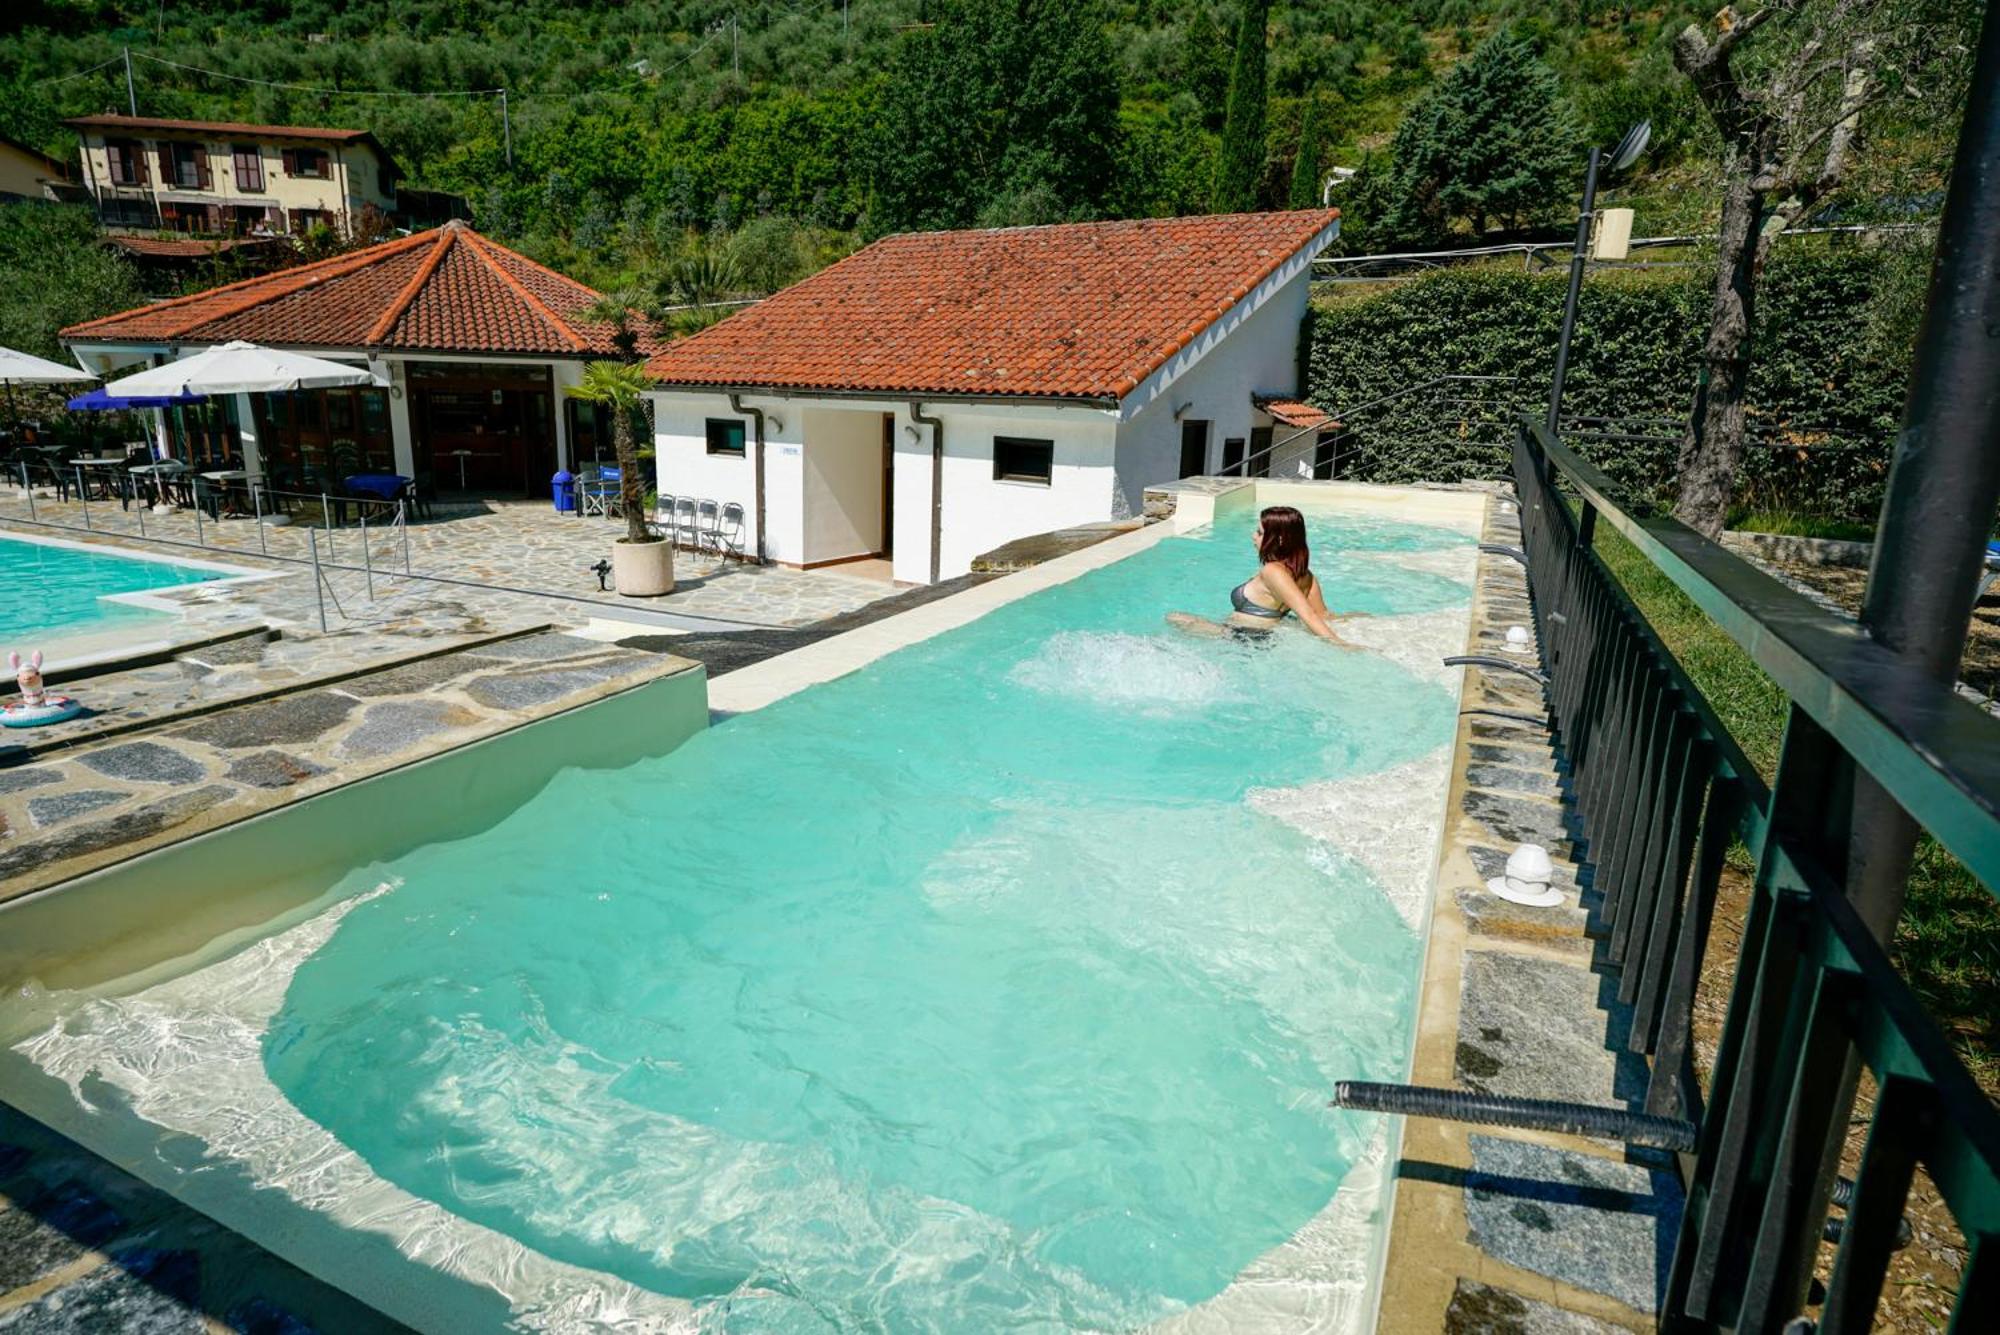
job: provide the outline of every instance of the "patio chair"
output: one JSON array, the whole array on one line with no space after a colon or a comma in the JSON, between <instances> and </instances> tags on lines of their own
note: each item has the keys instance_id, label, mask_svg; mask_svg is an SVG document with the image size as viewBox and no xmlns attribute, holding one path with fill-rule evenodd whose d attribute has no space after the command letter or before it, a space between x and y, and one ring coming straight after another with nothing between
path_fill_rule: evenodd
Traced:
<instances>
[{"instance_id":1,"label":"patio chair","mask_svg":"<svg viewBox=\"0 0 2000 1335\"><path fill-rule=\"evenodd\" d=\"M673 536L675 498L672 494L662 492L657 495L652 523L663 531L670 540Z\"/></svg>"},{"instance_id":2,"label":"patio chair","mask_svg":"<svg viewBox=\"0 0 2000 1335\"><path fill-rule=\"evenodd\" d=\"M618 489L616 470L592 466L583 470L576 482L579 514L583 517L595 516L610 518L613 512L614 500Z\"/></svg>"},{"instance_id":3,"label":"patio chair","mask_svg":"<svg viewBox=\"0 0 2000 1335\"><path fill-rule=\"evenodd\" d=\"M733 556L739 560L743 559L743 545L746 533L746 518L744 506L740 503L731 501L721 507L718 535L720 548L725 556Z\"/></svg>"},{"instance_id":4,"label":"patio chair","mask_svg":"<svg viewBox=\"0 0 2000 1335\"><path fill-rule=\"evenodd\" d=\"M694 497L680 496L676 498L674 527L680 536L681 544L692 550L698 550L697 507Z\"/></svg>"},{"instance_id":5,"label":"patio chair","mask_svg":"<svg viewBox=\"0 0 2000 1335\"><path fill-rule=\"evenodd\" d=\"M719 507L714 499L702 499L697 504L697 545L700 550L722 552Z\"/></svg>"}]
</instances>

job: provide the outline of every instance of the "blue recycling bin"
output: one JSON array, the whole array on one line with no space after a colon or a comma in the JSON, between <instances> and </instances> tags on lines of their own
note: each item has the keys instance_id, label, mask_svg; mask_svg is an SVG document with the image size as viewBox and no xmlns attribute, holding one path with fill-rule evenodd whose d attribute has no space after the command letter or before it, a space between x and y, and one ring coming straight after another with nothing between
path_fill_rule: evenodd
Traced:
<instances>
[{"instance_id":1,"label":"blue recycling bin","mask_svg":"<svg viewBox=\"0 0 2000 1335\"><path fill-rule=\"evenodd\" d=\"M554 507L557 513L573 513L576 508L576 497L573 474L566 470L559 470L553 477L551 481Z\"/></svg>"}]
</instances>

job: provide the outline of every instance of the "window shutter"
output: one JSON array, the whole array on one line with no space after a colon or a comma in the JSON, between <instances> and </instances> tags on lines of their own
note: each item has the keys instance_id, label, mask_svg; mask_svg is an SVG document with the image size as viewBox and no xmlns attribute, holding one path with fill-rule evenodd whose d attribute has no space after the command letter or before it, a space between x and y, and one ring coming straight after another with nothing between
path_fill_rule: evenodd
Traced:
<instances>
[{"instance_id":1,"label":"window shutter","mask_svg":"<svg viewBox=\"0 0 2000 1335\"><path fill-rule=\"evenodd\" d=\"M198 176L200 188L206 191L212 188L212 167L209 146L204 144L199 147L197 160L199 169Z\"/></svg>"},{"instance_id":2,"label":"window shutter","mask_svg":"<svg viewBox=\"0 0 2000 1335\"><path fill-rule=\"evenodd\" d=\"M171 144L161 142L156 149L162 185L171 188L178 183L174 168Z\"/></svg>"},{"instance_id":3,"label":"window shutter","mask_svg":"<svg viewBox=\"0 0 2000 1335\"><path fill-rule=\"evenodd\" d=\"M282 149L281 156L283 170L287 176L297 176L298 172L296 154L294 149Z\"/></svg>"}]
</instances>

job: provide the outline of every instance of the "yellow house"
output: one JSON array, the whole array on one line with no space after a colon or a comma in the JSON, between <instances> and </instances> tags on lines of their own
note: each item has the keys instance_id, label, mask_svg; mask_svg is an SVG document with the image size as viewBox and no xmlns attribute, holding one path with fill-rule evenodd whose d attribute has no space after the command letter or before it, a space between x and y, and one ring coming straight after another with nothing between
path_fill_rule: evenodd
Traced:
<instances>
[{"instance_id":1,"label":"yellow house","mask_svg":"<svg viewBox=\"0 0 2000 1335\"><path fill-rule=\"evenodd\" d=\"M81 138L82 183L106 226L227 234L301 233L320 223L346 234L366 212L396 213L399 168L372 134L364 130L177 120L104 114L66 120Z\"/></svg>"},{"instance_id":2,"label":"yellow house","mask_svg":"<svg viewBox=\"0 0 2000 1335\"><path fill-rule=\"evenodd\" d=\"M41 201L56 198L52 186L65 183L66 171L61 162L26 146L0 137L0 201L20 199Z\"/></svg>"}]
</instances>

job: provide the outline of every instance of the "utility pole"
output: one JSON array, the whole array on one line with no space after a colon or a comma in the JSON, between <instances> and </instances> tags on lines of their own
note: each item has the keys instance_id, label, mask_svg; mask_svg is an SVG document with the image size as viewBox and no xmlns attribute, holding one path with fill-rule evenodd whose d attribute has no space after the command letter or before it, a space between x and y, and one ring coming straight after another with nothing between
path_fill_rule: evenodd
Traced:
<instances>
[{"instance_id":1,"label":"utility pole","mask_svg":"<svg viewBox=\"0 0 2000 1335\"><path fill-rule=\"evenodd\" d=\"M506 164L511 169L513 165L511 138L511 124L507 91L504 87L498 90L503 121L503 136Z\"/></svg>"},{"instance_id":2,"label":"utility pole","mask_svg":"<svg viewBox=\"0 0 2000 1335\"><path fill-rule=\"evenodd\" d=\"M128 111L131 116L137 117L136 100L130 50L127 46L123 51L125 79L128 93Z\"/></svg>"}]
</instances>

